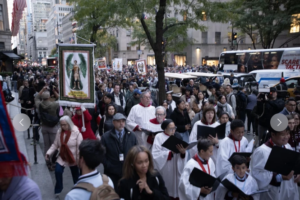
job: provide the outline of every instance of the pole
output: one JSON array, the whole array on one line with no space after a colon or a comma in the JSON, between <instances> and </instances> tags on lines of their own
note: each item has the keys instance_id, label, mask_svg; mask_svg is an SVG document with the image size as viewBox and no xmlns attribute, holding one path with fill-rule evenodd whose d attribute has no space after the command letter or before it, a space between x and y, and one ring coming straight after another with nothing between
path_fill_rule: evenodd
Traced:
<instances>
[{"instance_id":1,"label":"pole","mask_svg":"<svg viewBox=\"0 0 300 200\"><path fill-rule=\"evenodd\" d=\"M76 45L77 43L77 35L75 31L74 35L74 39Z\"/></svg>"},{"instance_id":2,"label":"pole","mask_svg":"<svg viewBox=\"0 0 300 200\"><path fill-rule=\"evenodd\" d=\"M234 39L233 32L233 23L231 23L232 27L231 41L231 50L233 50L233 37Z\"/></svg>"}]
</instances>

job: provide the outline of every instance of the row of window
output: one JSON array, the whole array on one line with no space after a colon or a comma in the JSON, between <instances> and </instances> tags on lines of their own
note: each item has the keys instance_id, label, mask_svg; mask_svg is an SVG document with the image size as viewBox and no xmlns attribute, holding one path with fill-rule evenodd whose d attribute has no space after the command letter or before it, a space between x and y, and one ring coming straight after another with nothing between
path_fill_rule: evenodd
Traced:
<instances>
[{"instance_id":1,"label":"row of window","mask_svg":"<svg viewBox=\"0 0 300 200\"><path fill-rule=\"evenodd\" d=\"M73 8L67 7L59 7L59 11L73 11Z\"/></svg>"}]
</instances>

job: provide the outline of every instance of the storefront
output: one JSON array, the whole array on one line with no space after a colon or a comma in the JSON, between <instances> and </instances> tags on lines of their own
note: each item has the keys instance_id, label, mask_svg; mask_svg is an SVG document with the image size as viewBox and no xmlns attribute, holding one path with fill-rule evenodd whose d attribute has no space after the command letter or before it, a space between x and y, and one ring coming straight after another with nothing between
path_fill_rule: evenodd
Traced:
<instances>
[{"instance_id":1,"label":"storefront","mask_svg":"<svg viewBox=\"0 0 300 200\"><path fill-rule=\"evenodd\" d=\"M156 65L155 59L155 55L147 55L147 65Z\"/></svg>"},{"instance_id":2,"label":"storefront","mask_svg":"<svg viewBox=\"0 0 300 200\"><path fill-rule=\"evenodd\" d=\"M174 54L175 66L177 64L179 66L185 66L186 64L186 55L184 54Z\"/></svg>"},{"instance_id":3,"label":"storefront","mask_svg":"<svg viewBox=\"0 0 300 200\"><path fill-rule=\"evenodd\" d=\"M135 63L136 59L127 59L127 64L128 66L132 66L136 64Z\"/></svg>"},{"instance_id":4,"label":"storefront","mask_svg":"<svg viewBox=\"0 0 300 200\"><path fill-rule=\"evenodd\" d=\"M202 58L202 65L206 65L205 64L208 66L214 66L212 65L217 66L219 63L219 58L217 57L206 57Z\"/></svg>"}]
</instances>

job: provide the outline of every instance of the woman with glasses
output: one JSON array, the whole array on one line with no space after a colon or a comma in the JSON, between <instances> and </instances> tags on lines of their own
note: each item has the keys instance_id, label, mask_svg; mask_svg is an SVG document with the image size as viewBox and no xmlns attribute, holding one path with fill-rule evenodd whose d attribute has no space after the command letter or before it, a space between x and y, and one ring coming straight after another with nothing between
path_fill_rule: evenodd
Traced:
<instances>
[{"instance_id":1,"label":"woman with glasses","mask_svg":"<svg viewBox=\"0 0 300 200\"><path fill-rule=\"evenodd\" d=\"M162 146L165 141L171 137L175 136L180 138L180 134L175 134L176 128L175 123L171 120L167 119L162 123L161 127L164 132L162 133L158 133L155 138L152 149L152 153L154 161L154 168L158 170L158 171L162 176L165 181L165 185L169 193L171 199L175 199L179 197L178 192L179 180L185 164L187 162L186 149L182 146L178 144L177 148L180 153L177 154Z\"/></svg>"}]
</instances>

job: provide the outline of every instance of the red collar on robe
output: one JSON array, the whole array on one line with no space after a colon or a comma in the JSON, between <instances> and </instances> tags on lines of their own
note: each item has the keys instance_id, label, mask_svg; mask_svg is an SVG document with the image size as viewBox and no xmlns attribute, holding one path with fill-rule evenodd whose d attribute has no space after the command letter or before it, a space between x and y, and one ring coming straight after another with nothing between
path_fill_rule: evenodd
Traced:
<instances>
[{"instance_id":1,"label":"red collar on robe","mask_svg":"<svg viewBox=\"0 0 300 200\"><path fill-rule=\"evenodd\" d=\"M138 104L141 105L143 107L150 107L152 105L150 104L147 106L145 106L141 103Z\"/></svg>"},{"instance_id":2,"label":"red collar on robe","mask_svg":"<svg viewBox=\"0 0 300 200\"><path fill-rule=\"evenodd\" d=\"M157 120L157 118L153 118L155 119L151 119L150 122L154 124L158 124L156 125L160 124Z\"/></svg>"},{"instance_id":3,"label":"red collar on robe","mask_svg":"<svg viewBox=\"0 0 300 200\"><path fill-rule=\"evenodd\" d=\"M206 125L212 125L214 123L210 123L210 124L206 122L204 122L201 120L202 123Z\"/></svg>"},{"instance_id":4,"label":"red collar on robe","mask_svg":"<svg viewBox=\"0 0 300 200\"><path fill-rule=\"evenodd\" d=\"M171 135L166 134L168 133L163 132L165 135L169 136Z\"/></svg>"},{"instance_id":5,"label":"red collar on robe","mask_svg":"<svg viewBox=\"0 0 300 200\"><path fill-rule=\"evenodd\" d=\"M227 136L234 141L238 141L240 140L236 140L231 133Z\"/></svg>"},{"instance_id":6,"label":"red collar on robe","mask_svg":"<svg viewBox=\"0 0 300 200\"><path fill-rule=\"evenodd\" d=\"M271 148L274 146L275 146L272 140L273 139L269 139L265 144L267 146ZM284 146L282 146L282 148L287 148Z\"/></svg>"}]
</instances>

